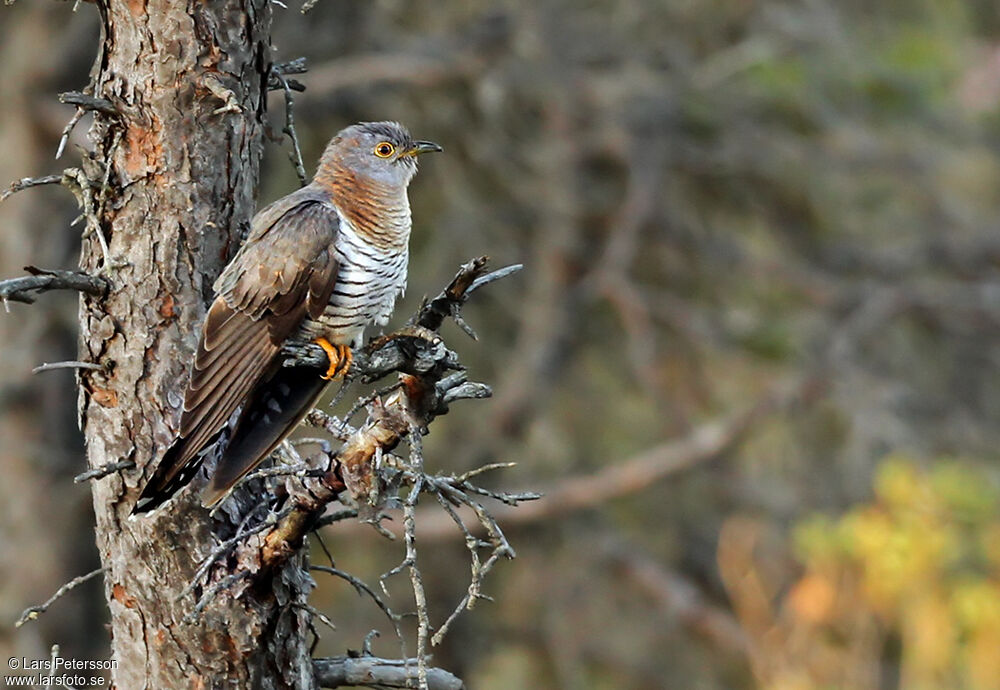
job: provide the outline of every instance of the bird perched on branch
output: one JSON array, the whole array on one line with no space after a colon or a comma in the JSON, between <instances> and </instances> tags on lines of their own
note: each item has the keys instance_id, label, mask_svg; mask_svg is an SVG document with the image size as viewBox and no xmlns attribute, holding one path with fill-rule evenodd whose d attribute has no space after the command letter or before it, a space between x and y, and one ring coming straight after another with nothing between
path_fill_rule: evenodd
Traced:
<instances>
[{"instance_id":1,"label":"bird perched on branch","mask_svg":"<svg viewBox=\"0 0 1000 690\"><path fill-rule=\"evenodd\" d=\"M351 363L351 347L359 346L366 326L387 323L397 297L405 290L411 217L406 188L417 171L417 155L443 149L433 142L412 140L406 129L394 122L359 123L343 130L327 145L312 183L257 212L246 241L215 284L216 297L205 318L186 393L178 436L162 457L133 510L133 514L147 512L162 504L189 482L201 464L204 452L240 405L242 410L202 501L206 507L218 503L239 480L265 459L302 419L329 381L345 374ZM314 369L282 368L279 355L283 344L290 339L316 342L328 353L329 366L325 373Z\"/></svg>"}]
</instances>

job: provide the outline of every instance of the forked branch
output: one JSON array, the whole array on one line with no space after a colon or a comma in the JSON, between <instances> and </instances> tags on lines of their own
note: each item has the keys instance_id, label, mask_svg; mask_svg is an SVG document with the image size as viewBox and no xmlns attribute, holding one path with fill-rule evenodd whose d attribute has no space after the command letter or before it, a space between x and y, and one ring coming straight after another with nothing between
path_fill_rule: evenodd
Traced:
<instances>
[{"instance_id":1,"label":"forked branch","mask_svg":"<svg viewBox=\"0 0 1000 690\"><path fill-rule=\"evenodd\" d=\"M31 304L39 293L54 290L74 290L95 296L101 296L107 291L108 283L104 278L76 271L42 269L28 265L25 269L31 275L23 277L0 281L0 300L9 311L8 302L13 301Z\"/></svg>"}]
</instances>

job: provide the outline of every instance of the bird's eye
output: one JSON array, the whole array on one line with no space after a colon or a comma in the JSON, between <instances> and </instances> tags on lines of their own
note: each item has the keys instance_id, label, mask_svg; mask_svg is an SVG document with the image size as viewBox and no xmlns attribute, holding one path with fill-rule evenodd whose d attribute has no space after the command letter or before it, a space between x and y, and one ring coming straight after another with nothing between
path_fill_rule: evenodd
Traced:
<instances>
[{"instance_id":1,"label":"bird's eye","mask_svg":"<svg viewBox=\"0 0 1000 690\"><path fill-rule=\"evenodd\" d=\"M395 148L390 142L381 142L375 147L374 151L375 155L381 158L388 158L395 152Z\"/></svg>"}]
</instances>

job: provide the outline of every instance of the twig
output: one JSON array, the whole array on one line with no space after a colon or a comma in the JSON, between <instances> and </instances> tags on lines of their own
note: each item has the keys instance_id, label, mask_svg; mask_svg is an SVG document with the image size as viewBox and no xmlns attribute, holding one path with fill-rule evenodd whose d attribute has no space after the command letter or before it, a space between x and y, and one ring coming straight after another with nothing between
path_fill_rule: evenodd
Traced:
<instances>
[{"instance_id":1,"label":"twig","mask_svg":"<svg viewBox=\"0 0 1000 690\"><path fill-rule=\"evenodd\" d=\"M479 598L487 598L481 591L483 581L501 557L512 558L516 556L495 518L480 504L470 498L464 489L479 492L486 491L474 486L464 479L451 477L428 477L426 481L449 517L465 536L467 548L470 552L471 574L470 583L466 593L462 599L432 638L430 643L436 646L441 642L452 624L463 610L471 609ZM469 506L490 539L489 543L484 543L475 538L449 503ZM482 546L492 546L492 551L485 563L481 563L477 550ZM539 497L532 494L527 500Z\"/></svg>"},{"instance_id":2,"label":"twig","mask_svg":"<svg viewBox=\"0 0 1000 690\"><path fill-rule=\"evenodd\" d=\"M103 231L100 226L99 217L103 214L109 188L109 183L113 160L122 139L124 131L123 127L117 127L114 132L111 145L106 153L104 172L99 190L96 208L93 219L88 217L88 233L84 233L85 237L89 233L96 234L100 244L105 262L105 269L123 264L119 263L113 263L110 256L110 251Z\"/></svg>"},{"instance_id":3,"label":"twig","mask_svg":"<svg viewBox=\"0 0 1000 690\"><path fill-rule=\"evenodd\" d=\"M132 460L123 460L115 462L108 463L97 468L91 469L74 477L74 483L81 483L90 480L100 479L120 470L127 469L131 469L135 467L135 462Z\"/></svg>"},{"instance_id":4,"label":"twig","mask_svg":"<svg viewBox=\"0 0 1000 690\"><path fill-rule=\"evenodd\" d=\"M3 201L13 194L24 190L33 187L52 184L63 184L63 175L51 175L34 178L23 178L11 183L7 189L0 193L0 201Z\"/></svg>"},{"instance_id":5,"label":"twig","mask_svg":"<svg viewBox=\"0 0 1000 690\"><path fill-rule=\"evenodd\" d=\"M316 682L319 687L328 688L336 688L348 686L357 686L375 688L412 688L409 670L419 660L415 659L405 659L393 660L369 656L353 657L349 655L329 658L314 659L313 664ZM464 690L465 686L461 679L440 668L427 667L427 681L426 686L428 690Z\"/></svg>"},{"instance_id":6,"label":"twig","mask_svg":"<svg viewBox=\"0 0 1000 690\"><path fill-rule=\"evenodd\" d=\"M518 272L524 268L523 264L512 264L500 269L493 271L474 280L465 292L466 299L475 291L484 286Z\"/></svg>"},{"instance_id":7,"label":"twig","mask_svg":"<svg viewBox=\"0 0 1000 690\"><path fill-rule=\"evenodd\" d=\"M62 131L60 139L55 156L56 161L61 157L72 132L76 126L83 117L86 111L83 107L77 107L73 115Z\"/></svg>"},{"instance_id":8,"label":"twig","mask_svg":"<svg viewBox=\"0 0 1000 690\"><path fill-rule=\"evenodd\" d=\"M323 612L308 604L293 601L292 606L296 607L308 612L312 616L318 619L333 631L337 631L336 625Z\"/></svg>"},{"instance_id":9,"label":"twig","mask_svg":"<svg viewBox=\"0 0 1000 690\"><path fill-rule=\"evenodd\" d=\"M80 576L73 579L61 586L47 601L40 605L30 607L23 612L17 622L15 622L15 628L19 628L27 621L36 619L40 614L46 612L51 605L57 600L73 589L103 573L107 569L102 567Z\"/></svg>"},{"instance_id":10,"label":"twig","mask_svg":"<svg viewBox=\"0 0 1000 690\"><path fill-rule=\"evenodd\" d=\"M416 654L418 674L418 683L420 690L427 690L428 683L426 657L430 626L428 609L421 574L417 562L415 509L423 486L423 471L424 463L421 432L416 426L411 426L409 430L410 459L413 470L419 474L411 489L404 506L404 525L405 561L408 565L409 573L417 611L418 625Z\"/></svg>"},{"instance_id":11,"label":"twig","mask_svg":"<svg viewBox=\"0 0 1000 690\"><path fill-rule=\"evenodd\" d=\"M286 84L289 89L299 92L305 91L305 86L296 80L292 79L284 79L278 78L293 74L302 74L308 71L307 61L305 57L300 57L289 61L273 64L270 71L268 79L268 91L284 90Z\"/></svg>"},{"instance_id":12,"label":"twig","mask_svg":"<svg viewBox=\"0 0 1000 690\"><path fill-rule=\"evenodd\" d=\"M236 535L218 544L203 561L189 583L177 597L178 601L197 588L199 582L218 559L225 555L240 542L272 526L284 515L288 513L287 509L276 515L270 514L262 522L250 529L245 529L245 525L253 515L255 511L248 512L237 529Z\"/></svg>"},{"instance_id":13,"label":"twig","mask_svg":"<svg viewBox=\"0 0 1000 690\"><path fill-rule=\"evenodd\" d=\"M120 115L119 111L111 101L80 92L71 91L59 94L58 98L61 103L77 106L79 109L98 112L107 115L116 117Z\"/></svg>"},{"instance_id":14,"label":"twig","mask_svg":"<svg viewBox=\"0 0 1000 690\"><path fill-rule=\"evenodd\" d=\"M447 318L454 318L467 333L474 335L461 318L461 308L473 291L502 278L512 275L524 267L519 264L505 267L486 274L487 257L480 257L463 265L449 285L431 300L426 300L408 323L411 330L402 329L395 334L374 340L356 354L348 376L369 382L379 379L394 371L405 371L412 374L424 374L439 362L447 362L452 369L458 366L457 360L439 339L435 340L433 336ZM328 360L322 348L313 344L293 343L284 349L284 366L325 366Z\"/></svg>"},{"instance_id":15,"label":"twig","mask_svg":"<svg viewBox=\"0 0 1000 690\"><path fill-rule=\"evenodd\" d=\"M184 617L183 622L188 624L196 622L204 610L215 597L219 593L230 588L234 585L251 576L251 572L247 570L243 570L228 576L217 582L204 593L194 608Z\"/></svg>"},{"instance_id":16,"label":"twig","mask_svg":"<svg viewBox=\"0 0 1000 690\"><path fill-rule=\"evenodd\" d=\"M70 188L75 194L82 213L71 225L75 225L82 218L86 223L86 227L81 236L85 238L93 234L97 236L104 260L104 268L111 268L110 251L100 225L100 221L94 207L94 201L91 191L93 183L81 169L71 168L64 171L63 178L63 184Z\"/></svg>"},{"instance_id":17,"label":"twig","mask_svg":"<svg viewBox=\"0 0 1000 690\"><path fill-rule=\"evenodd\" d=\"M340 578L348 582L357 591L359 595L368 595L374 602L377 606L387 617L393 625L397 637L402 638L402 633L399 627L400 616L391 610L387 603L369 586L365 582L354 576L333 566L314 565L310 565L308 569L320 572L324 572Z\"/></svg>"},{"instance_id":18,"label":"twig","mask_svg":"<svg viewBox=\"0 0 1000 690\"><path fill-rule=\"evenodd\" d=\"M314 407L306 416L304 421L308 424L324 430L331 434L335 439L342 441L346 441L357 431L347 423L347 419L341 420L336 417Z\"/></svg>"},{"instance_id":19,"label":"twig","mask_svg":"<svg viewBox=\"0 0 1000 690\"><path fill-rule=\"evenodd\" d=\"M50 651L50 660L49 673L45 685L50 687L54 686L54 680L58 667L57 661L60 657L60 646L57 644L53 644ZM73 686L63 685L68 690L75 690Z\"/></svg>"},{"instance_id":20,"label":"twig","mask_svg":"<svg viewBox=\"0 0 1000 690\"><path fill-rule=\"evenodd\" d=\"M60 369L76 369L99 370L105 370L106 366L92 362L74 361L58 361L60 362L44 363L31 369L33 374Z\"/></svg>"},{"instance_id":21,"label":"twig","mask_svg":"<svg viewBox=\"0 0 1000 690\"><path fill-rule=\"evenodd\" d=\"M279 76L284 92L284 96L286 119L285 125L282 131L289 136L292 144L292 151L289 155L300 182L301 186L305 186L308 181L302 157L301 149L298 137L295 129L294 114L294 99L292 95L292 90L288 82L283 76Z\"/></svg>"},{"instance_id":22,"label":"twig","mask_svg":"<svg viewBox=\"0 0 1000 690\"><path fill-rule=\"evenodd\" d=\"M256 470L240 480L240 484L257 479L271 478L281 476L306 476L313 468L307 463L302 462L294 465L283 464Z\"/></svg>"},{"instance_id":23,"label":"twig","mask_svg":"<svg viewBox=\"0 0 1000 690\"><path fill-rule=\"evenodd\" d=\"M682 438L664 442L623 461L615 462L607 468L591 475L569 479L541 489L546 499L516 509L506 506L495 506L491 512L495 519L507 526L530 524L604 503L615 498L636 493L668 477L719 457L738 443L757 421L776 410L785 409L817 392L822 382L811 375L788 382L781 382L744 410L701 425ZM455 536L452 521L445 515L422 514L418 517L421 528L421 537L423 541L451 539ZM525 492L528 497L536 492Z\"/></svg>"},{"instance_id":24,"label":"twig","mask_svg":"<svg viewBox=\"0 0 1000 690\"><path fill-rule=\"evenodd\" d=\"M32 275L26 277L11 279L0 282L0 299L4 304L5 309L9 312L8 301L15 301L30 304L36 300L32 294L61 289L78 291L95 296L103 296L108 288L108 282L103 278L76 271L54 270L46 270L27 265L24 269Z\"/></svg>"},{"instance_id":25,"label":"twig","mask_svg":"<svg viewBox=\"0 0 1000 690\"><path fill-rule=\"evenodd\" d=\"M330 525L343 520L350 519L358 517L358 509L350 508L335 512L324 516L315 523L315 529Z\"/></svg>"}]
</instances>

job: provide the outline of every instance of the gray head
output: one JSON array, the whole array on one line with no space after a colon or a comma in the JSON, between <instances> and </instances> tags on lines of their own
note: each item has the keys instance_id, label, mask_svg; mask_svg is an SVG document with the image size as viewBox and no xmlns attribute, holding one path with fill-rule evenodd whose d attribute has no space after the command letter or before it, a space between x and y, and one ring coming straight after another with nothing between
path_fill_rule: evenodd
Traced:
<instances>
[{"instance_id":1,"label":"gray head","mask_svg":"<svg viewBox=\"0 0 1000 690\"><path fill-rule=\"evenodd\" d=\"M398 123L389 121L360 123L345 128L334 137L328 145L322 157L317 177L325 174L334 174L338 171L349 171L354 174L388 186L407 186L417 170L417 156L423 153L443 150L438 144L426 141L414 141L407 130Z\"/></svg>"}]
</instances>

